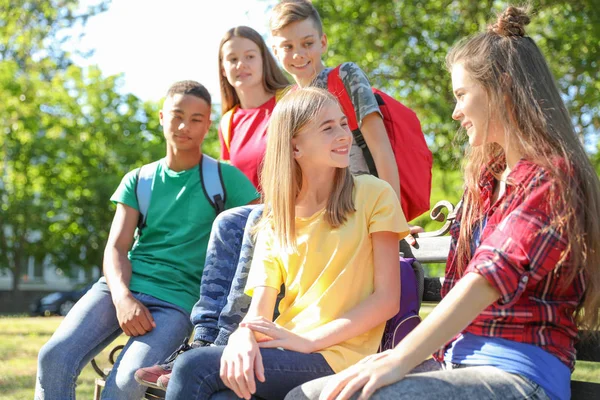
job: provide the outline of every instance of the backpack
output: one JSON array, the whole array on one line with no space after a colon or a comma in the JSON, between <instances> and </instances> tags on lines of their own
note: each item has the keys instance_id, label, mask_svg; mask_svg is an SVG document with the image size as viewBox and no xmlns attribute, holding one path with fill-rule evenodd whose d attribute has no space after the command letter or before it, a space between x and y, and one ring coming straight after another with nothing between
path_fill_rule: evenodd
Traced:
<instances>
[{"instance_id":1,"label":"backpack","mask_svg":"<svg viewBox=\"0 0 600 400\"><path fill-rule=\"evenodd\" d=\"M221 173L221 167L218 161L203 153L199 166L200 182L207 199L214 209L217 215L225 210L225 201L226 195ZM135 191L139 209L138 230L138 236L141 236L142 230L146 225L146 220L150 204L155 175L159 161L156 161L152 163L144 165L138 169L136 176Z\"/></svg>"},{"instance_id":2,"label":"backpack","mask_svg":"<svg viewBox=\"0 0 600 400\"><path fill-rule=\"evenodd\" d=\"M413 258L406 258L400 257L401 287L400 309L394 317L387 321L385 327L379 350L381 352L394 348L401 340L421 322L419 314L420 306L420 302L422 295L424 276L421 265Z\"/></svg>"},{"instance_id":3,"label":"backpack","mask_svg":"<svg viewBox=\"0 0 600 400\"><path fill-rule=\"evenodd\" d=\"M235 105L235 106L224 114L223 115L220 121L220 128L224 143L228 151L230 151L230 145L233 133L232 131L233 119L234 115L236 111L239 107L239 105ZM277 102L290 90L291 86L286 87L281 89L277 89L275 95L275 101Z\"/></svg>"},{"instance_id":4,"label":"backpack","mask_svg":"<svg viewBox=\"0 0 600 400\"><path fill-rule=\"evenodd\" d=\"M382 91L372 88L374 94L379 106L395 158L401 183L401 203L403 211L408 221L412 220L430 209L430 199L432 172L432 154L428 147L421 129L420 122L414 112ZM377 177L377 172L373 158L362 134L359 129L353 104L339 74L341 64L328 74L328 91L337 97L346 116L355 141L362 150L365 160L371 174Z\"/></svg>"}]
</instances>

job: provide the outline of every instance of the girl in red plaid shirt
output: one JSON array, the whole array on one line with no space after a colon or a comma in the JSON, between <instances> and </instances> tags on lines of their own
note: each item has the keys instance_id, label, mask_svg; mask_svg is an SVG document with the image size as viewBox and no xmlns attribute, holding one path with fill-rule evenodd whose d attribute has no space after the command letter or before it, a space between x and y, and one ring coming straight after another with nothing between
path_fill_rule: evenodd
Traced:
<instances>
[{"instance_id":1,"label":"girl in red plaid shirt","mask_svg":"<svg viewBox=\"0 0 600 400\"><path fill-rule=\"evenodd\" d=\"M452 116L466 131L470 145L467 151L465 169L465 191L456 221L451 231L452 241L442 293L444 298L426 319L393 350L370 357L331 378L306 384L292 391L285 399L347 399L357 391L359 398L396 399L444 399L487 398L570 399L570 376L575 360L574 344L578 327L599 328L600 284L600 183L571 124L571 120L543 55L524 29L529 22L526 9L509 6L485 32L462 41L446 57L457 103ZM423 361L435 352L434 359Z\"/></svg>"}]
</instances>

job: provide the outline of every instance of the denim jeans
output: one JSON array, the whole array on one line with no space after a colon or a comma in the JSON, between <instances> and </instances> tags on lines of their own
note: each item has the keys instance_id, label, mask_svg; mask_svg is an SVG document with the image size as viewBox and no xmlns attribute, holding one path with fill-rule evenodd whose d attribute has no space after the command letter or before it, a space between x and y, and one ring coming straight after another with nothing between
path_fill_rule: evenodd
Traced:
<instances>
[{"instance_id":1,"label":"denim jeans","mask_svg":"<svg viewBox=\"0 0 600 400\"><path fill-rule=\"evenodd\" d=\"M213 225L207 249L207 254L200 289L200 296L191 313L191 320L194 327L194 339L199 339L220 345L227 344L229 336L237 327L247 312L250 302L250 297L243 293L252 259L254 244L254 240L250 228L256 224L262 214L263 205L250 205L235 208L222 212L216 219Z\"/></svg>"},{"instance_id":2,"label":"denim jeans","mask_svg":"<svg viewBox=\"0 0 600 400\"><path fill-rule=\"evenodd\" d=\"M35 395L35 399L58 400L75 399L75 386L77 378L84 366L122 333L108 287L103 276L76 304L62 322L51 338L42 348L39 353ZM191 330L189 315L184 309L144 294L134 293L134 297L147 307L152 315L157 327L144 335L130 338L118 357L108 378L102 394L102 399L140 399L147 388L138 384L134 378L134 372L139 368L152 365L163 360L178 347Z\"/></svg>"},{"instance_id":3,"label":"denim jeans","mask_svg":"<svg viewBox=\"0 0 600 400\"><path fill-rule=\"evenodd\" d=\"M519 375L509 373L492 366L453 367L452 365L444 366L430 358L410 372L410 374L400 381L381 388L372 395L370 399L381 400L392 400L435 399L454 400L475 399L479 400L508 399L549 400L549 398L541 387L528 379ZM330 378L323 378L303 384L292 391L286 396L284 400L317 400L321 392ZM351 399L357 399L356 393Z\"/></svg>"},{"instance_id":4,"label":"denim jeans","mask_svg":"<svg viewBox=\"0 0 600 400\"><path fill-rule=\"evenodd\" d=\"M230 391L224 392L228 389L220 379L220 361L225 346L214 346L198 348L188 351L177 358L174 365L172 376L167 389L166 400L173 399L184 399L188 400L234 398L235 394ZM290 390L303 383L317 378L333 374L332 370L321 354L317 353L306 354L297 352L278 349L260 349L265 371L265 382L256 381L256 390L255 397L272 400L283 399Z\"/></svg>"}]
</instances>

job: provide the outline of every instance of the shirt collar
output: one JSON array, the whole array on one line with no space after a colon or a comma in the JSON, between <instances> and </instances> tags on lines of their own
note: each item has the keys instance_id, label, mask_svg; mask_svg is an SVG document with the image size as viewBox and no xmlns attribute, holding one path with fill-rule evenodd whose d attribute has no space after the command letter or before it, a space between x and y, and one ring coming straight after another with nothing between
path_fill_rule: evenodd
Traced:
<instances>
[{"instance_id":1,"label":"shirt collar","mask_svg":"<svg viewBox=\"0 0 600 400\"><path fill-rule=\"evenodd\" d=\"M506 161L503 155L497 158L492 160L482 168L479 184L483 191L492 191L494 187L496 176L499 176L506 167ZM521 158L514 167L509 174L506 181L507 185L520 186L526 182L531 175L531 173L540 169L539 166L525 159Z\"/></svg>"}]
</instances>

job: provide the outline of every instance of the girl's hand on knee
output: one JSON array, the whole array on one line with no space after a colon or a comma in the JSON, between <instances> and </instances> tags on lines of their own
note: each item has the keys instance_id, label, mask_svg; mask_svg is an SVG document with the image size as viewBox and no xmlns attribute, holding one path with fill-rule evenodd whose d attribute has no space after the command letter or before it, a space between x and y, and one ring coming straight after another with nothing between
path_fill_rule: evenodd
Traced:
<instances>
[{"instance_id":1,"label":"girl's hand on knee","mask_svg":"<svg viewBox=\"0 0 600 400\"><path fill-rule=\"evenodd\" d=\"M390 349L383 352L370 355L364 358L357 363L357 365L364 364L376 361L386 357L392 353L394 349Z\"/></svg>"},{"instance_id":2,"label":"girl's hand on knee","mask_svg":"<svg viewBox=\"0 0 600 400\"><path fill-rule=\"evenodd\" d=\"M241 323L240 326L248 328L263 337L257 341L260 348L279 348L304 353L310 353L314 351L311 341L284 328L265 318L260 317L251 320L247 320Z\"/></svg>"},{"instance_id":3,"label":"girl's hand on knee","mask_svg":"<svg viewBox=\"0 0 600 400\"><path fill-rule=\"evenodd\" d=\"M327 384L320 396L320 400L335 399L341 391L348 383L350 381L358 376L364 369L367 364L373 363L390 355L394 351L392 349L379 353L373 354L362 359L358 363L335 375Z\"/></svg>"},{"instance_id":4,"label":"girl's hand on knee","mask_svg":"<svg viewBox=\"0 0 600 400\"><path fill-rule=\"evenodd\" d=\"M368 400L376 390L380 388L391 384L403 379L407 372L402 367L399 360L388 355L373 361L357 364L338 374L330 381L320 395L320 400L344 400L349 399L356 393L362 389L359 396L359 400Z\"/></svg>"},{"instance_id":5,"label":"girl's hand on knee","mask_svg":"<svg viewBox=\"0 0 600 400\"><path fill-rule=\"evenodd\" d=\"M252 330L254 334L254 336L256 340L259 344L266 341L273 340L273 338L257 330L253 330L251 327L251 323L254 322L263 322L263 320L265 324L270 324L268 323L274 324L273 322L262 317L258 317L247 320L246 320L240 323L240 327L246 327Z\"/></svg>"},{"instance_id":6,"label":"girl's hand on knee","mask_svg":"<svg viewBox=\"0 0 600 400\"><path fill-rule=\"evenodd\" d=\"M349 381L355 377L361 372L364 367L364 364L361 364L362 361L354 365L331 377L328 381L325 387L319 396L319 400L333 400L337 398L341 391L346 385Z\"/></svg>"},{"instance_id":7,"label":"girl's hand on knee","mask_svg":"<svg viewBox=\"0 0 600 400\"><path fill-rule=\"evenodd\" d=\"M239 329L230 336L229 344L225 348L221 360L220 376L224 384L233 391L238 397L247 399L249 400L256 390L256 385L255 378L262 382L265 382L264 371L261 354L253 334L249 329Z\"/></svg>"}]
</instances>

